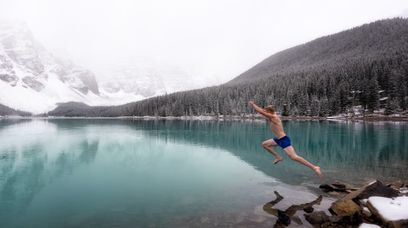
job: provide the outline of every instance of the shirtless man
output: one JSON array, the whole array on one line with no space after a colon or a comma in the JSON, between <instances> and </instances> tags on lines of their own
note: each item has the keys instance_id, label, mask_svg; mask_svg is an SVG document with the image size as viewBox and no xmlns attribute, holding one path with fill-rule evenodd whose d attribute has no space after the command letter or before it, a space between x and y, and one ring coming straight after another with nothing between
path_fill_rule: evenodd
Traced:
<instances>
[{"instance_id":1,"label":"shirtless man","mask_svg":"<svg viewBox=\"0 0 408 228\"><path fill-rule=\"evenodd\" d=\"M272 131L276 137L272 139L267 140L262 143L263 148L272 154L276 158L272 163L276 164L284 159L281 156L273 150L273 147L279 145L291 159L300 163L308 167L314 171L319 177L323 177L319 166L316 166L306 160L302 157L296 154L295 150L291 144L290 138L285 134L281 120L275 111L273 106L271 104L264 109L258 106L252 101L248 102L255 110L266 118L270 121L270 127Z\"/></svg>"}]
</instances>

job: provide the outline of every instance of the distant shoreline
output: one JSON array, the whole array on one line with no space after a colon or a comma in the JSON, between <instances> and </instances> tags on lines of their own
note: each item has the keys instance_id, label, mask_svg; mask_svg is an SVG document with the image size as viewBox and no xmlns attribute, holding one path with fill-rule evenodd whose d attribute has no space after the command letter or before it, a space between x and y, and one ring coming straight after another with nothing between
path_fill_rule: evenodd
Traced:
<instances>
[{"instance_id":1,"label":"distant shoreline","mask_svg":"<svg viewBox=\"0 0 408 228\"><path fill-rule=\"evenodd\" d=\"M0 116L0 119L9 119L13 120L24 119L123 119L146 120L201 120L234 121L255 121L264 120L264 118L258 115L246 115L242 116L129 116L107 117L92 117L80 116L76 117L64 116ZM403 115L399 116L392 115L388 116L372 115L368 115L366 116L356 116L352 117L346 116L316 117L306 116L281 116L282 120L310 121L329 121L362 122L408 122L408 116Z\"/></svg>"}]
</instances>

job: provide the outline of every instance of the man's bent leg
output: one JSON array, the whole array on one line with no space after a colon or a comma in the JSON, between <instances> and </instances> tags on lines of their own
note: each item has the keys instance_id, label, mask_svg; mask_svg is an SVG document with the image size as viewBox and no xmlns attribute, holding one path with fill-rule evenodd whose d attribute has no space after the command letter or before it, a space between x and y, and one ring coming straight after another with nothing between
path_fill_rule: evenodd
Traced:
<instances>
[{"instance_id":1,"label":"man's bent leg","mask_svg":"<svg viewBox=\"0 0 408 228\"><path fill-rule=\"evenodd\" d=\"M275 157L275 161L274 159L273 164L277 164L279 162L283 160L283 158L277 153L273 150L273 147L278 145L277 144L273 139L268 139L270 140L264 140L266 141L262 142L262 147L269 152Z\"/></svg>"},{"instance_id":2,"label":"man's bent leg","mask_svg":"<svg viewBox=\"0 0 408 228\"><path fill-rule=\"evenodd\" d=\"M314 165L302 157L296 154L295 150L294 150L293 146L289 146L285 148L284 149L284 150L291 159L300 163L312 169L318 176L322 177L322 174L319 167L315 165Z\"/></svg>"}]
</instances>

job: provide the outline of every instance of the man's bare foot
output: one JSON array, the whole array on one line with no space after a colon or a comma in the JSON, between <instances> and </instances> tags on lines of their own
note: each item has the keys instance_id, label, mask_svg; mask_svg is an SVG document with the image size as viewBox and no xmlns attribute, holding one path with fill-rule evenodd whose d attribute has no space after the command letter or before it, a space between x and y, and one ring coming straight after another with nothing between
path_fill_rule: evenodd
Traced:
<instances>
[{"instance_id":1,"label":"man's bare foot","mask_svg":"<svg viewBox=\"0 0 408 228\"><path fill-rule=\"evenodd\" d=\"M274 166L275 165L284 159L281 157L277 157L273 162Z\"/></svg>"},{"instance_id":2,"label":"man's bare foot","mask_svg":"<svg viewBox=\"0 0 408 228\"><path fill-rule=\"evenodd\" d=\"M315 166L313 169L318 176L322 179L323 177L323 175L319 166Z\"/></svg>"}]
</instances>

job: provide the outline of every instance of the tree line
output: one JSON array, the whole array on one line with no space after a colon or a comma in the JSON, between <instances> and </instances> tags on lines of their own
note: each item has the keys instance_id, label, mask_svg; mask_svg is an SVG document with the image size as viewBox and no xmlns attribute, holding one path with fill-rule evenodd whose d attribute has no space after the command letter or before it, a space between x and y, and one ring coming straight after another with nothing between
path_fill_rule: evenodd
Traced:
<instances>
[{"instance_id":1,"label":"tree line","mask_svg":"<svg viewBox=\"0 0 408 228\"><path fill-rule=\"evenodd\" d=\"M357 106L369 113L378 110L385 110L385 114L406 112L408 104L408 19L398 18L378 21L329 36L323 37L302 45L291 48L273 55L229 82L222 85L189 91L180 92L154 97L141 101L113 107L92 107L76 103L71 103L60 105L48 115L83 116L155 116L242 115L254 113L247 103L251 100L262 106L273 104L282 115L311 116L329 116L348 112Z\"/></svg>"},{"instance_id":2,"label":"tree line","mask_svg":"<svg viewBox=\"0 0 408 228\"><path fill-rule=\"evenodd\" d=\"M360 105L370 112L382 108L388 113L400 112L407 109L408 101L408 60L407 52L398 52L393 58L371 61L360 59L349 61L344 65L340 65L334 68L317 68L313 71L301 72L285 75L274 75L266 79L261 79L248 83L243 83L236 85L224 85L158 96L141 101L119 106L107 107L91 107L83 104L71 103L60 106L48 115L82 116L156 116L241 115L253 113L252 109L247 104L252 99L262 107L272 103L282 115L315 116L328 116L346 112L354 106Z\"/></svg>"}]
</instances>

